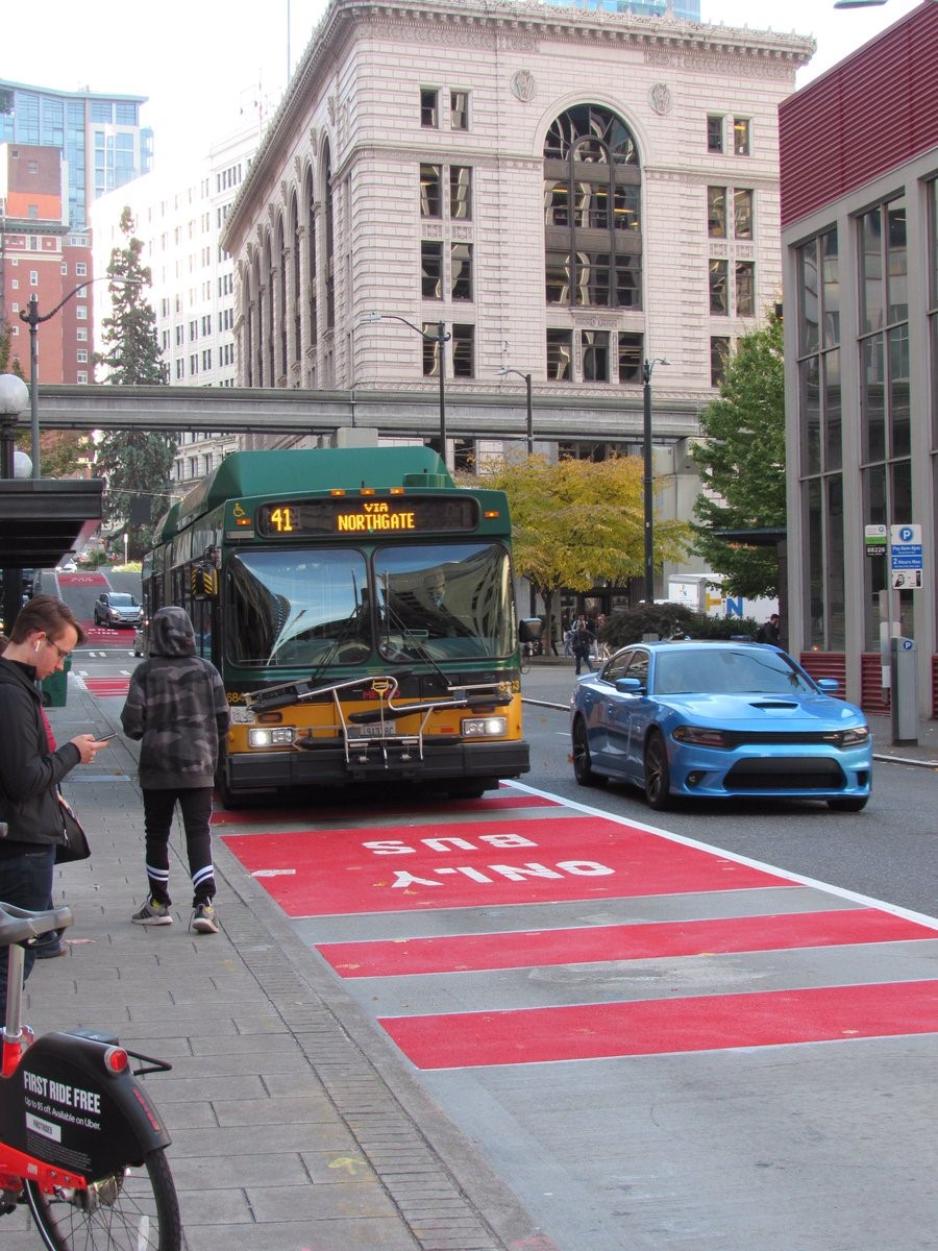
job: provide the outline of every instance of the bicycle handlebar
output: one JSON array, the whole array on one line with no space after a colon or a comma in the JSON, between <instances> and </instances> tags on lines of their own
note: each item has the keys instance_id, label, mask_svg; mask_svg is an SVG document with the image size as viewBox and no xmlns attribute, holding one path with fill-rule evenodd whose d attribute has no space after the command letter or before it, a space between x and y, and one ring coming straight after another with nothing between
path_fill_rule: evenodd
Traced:
<instances>
[{"instance_id":1,"label":"bicycle handlebar","mask_svg":"<svg viewBox=\"0 0 938 1251\"><path fill-rule=\"evenodd\" d=\"M0 947L24 942L56 929L66 928L73 923L73 915L70 908L64 906L50 910L34 911L23 909L8 903L0 902Z\"/></svg>"}]
</instances>

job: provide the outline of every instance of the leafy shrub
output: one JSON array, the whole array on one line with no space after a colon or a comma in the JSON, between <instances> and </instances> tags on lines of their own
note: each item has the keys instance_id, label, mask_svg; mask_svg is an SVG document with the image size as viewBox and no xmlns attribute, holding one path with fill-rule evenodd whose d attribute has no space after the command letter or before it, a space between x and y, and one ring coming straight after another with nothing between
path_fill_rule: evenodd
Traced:
<instances>
[{"instance_id":1,"label":"leafy shrub","mask_svg":"<svg viewBox=\"0 0 938 1251\"><path fill-rule=\"evenodd\" d=\"M647 635L655 639L665 639L685 634L696 639L728 639L742 635L753 637L758 629L758 623L750 618L711 617L675 603L663 603L652 605L644 604L610 615L600 639L614 649L639 642Z\"/></svg>"}]
</instances>

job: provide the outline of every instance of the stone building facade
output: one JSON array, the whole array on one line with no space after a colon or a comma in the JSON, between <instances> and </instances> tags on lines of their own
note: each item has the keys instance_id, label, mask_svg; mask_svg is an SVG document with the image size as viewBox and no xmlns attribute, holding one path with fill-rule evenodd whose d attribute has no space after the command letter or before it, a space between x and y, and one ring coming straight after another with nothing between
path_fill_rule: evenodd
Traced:
<instances>
[{"instance_id":1,"label":"stone building facade","mask_svg":"<svg viewBox=\"0 0 938 1251\"><path fill-rule=\"evenodd\" d=\"M679 426L686 436L715 391L725 352L781 298L777 108L814 49L808 38L526 3L334 0L315 32L228 216L223 245L235 259L239 384L364 392L436 392L442 355L447 397L523 393L522 380L500 368L532 374L533 404L567 416L559 442L569 455L639 450L642 436L642 365L666 357L654 376L655 438ZM615 402L619 436L596 449L593 414Z\"/></svg>"}]
</instances>

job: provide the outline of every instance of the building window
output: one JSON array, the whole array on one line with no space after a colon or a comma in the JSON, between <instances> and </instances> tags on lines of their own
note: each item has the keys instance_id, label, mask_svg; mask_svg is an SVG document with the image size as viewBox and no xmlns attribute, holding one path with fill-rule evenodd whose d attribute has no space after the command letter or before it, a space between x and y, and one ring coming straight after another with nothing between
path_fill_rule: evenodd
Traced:
<instances>
[{"instance_id":1,"label":"building window","mask_svg":"<svg viewBox=\"0 0 938 1251\"><path fill-rule=\"evenodd\" d=\"M185 373L185 365L184 358L180 357L175 362L175 376L178 381L184 379Z\"/></svg>"},{"instance_id":2,"label":"building window","mask_svg":"<svg viewBox=\"0 0 938 1251\"><path fill-rule=\"evenodd\" d=\"M729 312L728 295L728 264L727 260L710 259L709 264L709 280L710 314L728 316Z\"/></svg>"},{"instance_id":3,"label":"building window","mask_svg":"<svg viewBox=\"0 0 938 1251\"><path fill-rule=\"evenodd\" d=\"M420 165L420 213L422 218L442 218L442 166L433 164Z\"/></svg>"},{"instance_id":4,"label":"building window","mask_svg":"<svg viewBox=\"0 0 938 1251\"><path fill-rule=\"evenodd\" d=\"M39 282L39 278L38 271L30 270L29 281L31 286L38 286Z\"/></svg>"},{"instance_id":5,"label":"building window","mask_svg":"<svg viewBox=\"0 0 938 1251\"><path fill-rule=\"evenodd\" d=\"M750 156L750 119L735 117L733 121L733 134L734 154L738 156Z\"/></svg>"},{"instance_id":6,"label":"building window","mask_svg":"<svg viewBox=\"0 0 938 1251\"><path fill-rule=\"evenodd\" d=\"M88 332L86 327L78 327L76 330L76 340L79 342L87 342L88 338Z\"/></svg>"},{"instance_id":7,"label":"building window","mask_svg":"<svg viewBox=\"0 0 938 1251\"><path fill-rule=\"evenodd\" d=\"M569 382L572 380L572 330L549 328L546 333L547 375L549 381Z\"/></svg>"},{"instance_id":8,"label":"building window","mask_svg":"<svg viewBox=\"0 0 938 1251\"><path fill-rule=\"evenodd\" d=\"M830 230L804 244L796 254L796 329L798 364L797 394L803 506L807 541L805 636L807 647L835 650L845 647L844 559L843 555L842 404L840 373L838 232ZM885 572L880 568L871 572L874 579L881 582ZM884 558L867 560L867 565L885 565Z\"/></svg>"},{"instance_id":9,"label":"building window","mask_svg":"<svg viewBox=\"0 0 938 1251\"><path fill-rule=\"evenodd\" d=\"M439 94L436 88L420 88L420 110L422 127L437 128L439 124L438 105Z\"/></svg>"},{"instance_id":10,"label":"building window","mask_svg":"<svg viewBox=\"0 0 938 1251\"><path fill-rule=\"evenodd\" d=\"M189 355L189 372L190 376L195 376L198 372L198 353L194 353Z\"/></svg>"},{"instance_id":11,"label":"building window","mask_svg":"<svg viewBox=\"0 0 938 1251\"><path fill-rule=\"evenodd\" d=\"M726 188L710 186L707 190L708 222L708 235L712 238L725 238L727 233L726 210Z\"/></svg>"},{"instance_id":12,"label":"building window","mask_svg":"<svg viewBox=\"0 0 938 1251\"><path fill-rule=\"evenodd\" d=\"M452 350L453 372L454 377L474 378L475 359L474 347L475 329L474 325L464 324L452 324Z\"/></svg>"},{"instance_id":13,"label":"building window","mask_svg":"<svg viewBox=\"0 0 938 1251\"><path fill-rule=\"evenodd\" d=\"M641 179L635 142L626 125L611 110L595 105L577 105L559 116L550 126L544 145L545 254L545 297L547 303L590 307L641 307L641 239L640 206Z\"/></svg>"},{"instance_id":14,"label":"building window","mask_svg":"<svg viewBox=\"0 0 938 1251\"><path fill-rule=\"evenodd\" d=\"M64 262L60 264L60 274L67 275L69 271L68 264Z\"/></svg>"},{"instance_id":15,"label":"building window","mask_svg":"<svg viewBox=\"0 0 938 1251\"><path fill-rule=\"evenodd\" d=\"M175 342L176 346L183 346L185 341L185 330L184 325L180 324L175 327Z\"/></svg>"},{"instance_id":16,"label":"building window","mask_svg":"<svg viewBox=\"0 0 938 1251\"><path fill-rule=\"evenodd\" d=\"M707 152L712 153L722 153L724 149L724 119L722 115L707 115Z\"/></svg>"},{"instance_id":17,"label":"building window","mask_svg":"<svg viewBox=\"0 0 938 1251\"><path fill-rule=\"evenodd\" d=\"M201 319L201 333L203 337L211 335L212 331L212 318L211 313L207 315L203 315Z\"/></svg>"},{"instance_id":18,"label":"building window","mask_svg":"<svg viewBox=\"0 0 938 1251\"><path fill-rule=\"evenodd\" d=\"M422 295L424 299L442 299L443 295L442 283L443 247L441 242L423 240L421 244L421 269Z\"/></svg>"},{"instance_id":19,"label":"building window","mask_svg":"<svg viewBox=\"0 0 938 1251\"><path fill-rule=\"evenodd\" d=\"M190 342L195 341L198 336L198 323L197 318L189 321L189 338Z\"/></svg>"},{"instance_id":20,"label":"building window","mask_svg":"<svg viewBox=\"0 0 938 1251\"><path fill-rule=\"evenodd\" d=\"M76 350L76 361L79 363L87 363L88 359L88 355L87 350Z\"/></svg>"},{"instance_id":21,"label":"building window","mask_svg":"<svg viewBox=\"0 0 938 1251\"><path fill-rule=\"evenodd\" d=\"M734 192L734 234L736 239L743 240L753 240L753 190L736 188Z\"/></svg>"},{"instance_id":22,"label":"building window","mask_svg":"<svg viewBox=\"0 0 938 1251\"><path fill-rule=\"evenodd\" d=\"M451 129L464 131L469 129L469 119L468 115L469 101L469 95L467 91L455 90L450 92L450 117Z\"/></svg>"},{"instance_id":23,"label":"building window","mask_svg":"<svg viewBox=\"0 0 938 1251\"><path fill-rule=\"evenodd\" d=\"M754 262L747 262L737 261L735 268L736 287L735 292L736 305L735 312L737 317L755 317L755 267Z\"/></svg>"},{"instance_id":24,"label":"building window","mask_svg":"<svg viewBox=\"0 0 938 1251\"><path fill-rule=\"evenodd\" d=\"M86 320L88 315L88 310L86 305L82 304L76 304L76 318L80 320Z\"/></svg>"},{"instance_id":25,"label":"building window","mask_svg":"<svg viewBox=\"0 0 938 1251\"><path fill-rule=\"evenodd\" d=\"M75 267L75 272L76 276L83 277L87 276L87 264L83 262L76 262Z\"/></svg>"},{"instance_id":26,"label":"building window","mask_svg":"<svg viewBox=\"0 0 938 1251\"><path fill-rule=\"evenodd\" d=\"M169 342L170 336L168 330L165 329L161 331L161 350L166 353L169 349Z\"/></svg>"},{"instance_id":27,"label":"building window","mask_svg":"<svg viewBox=\"0 0 938 1251\"><path fill-rule=\"evenodd\" d=\"M473 301L473 245L469 243L452 243L451 248L451 298L455 301Z\"/></svg>"},{"instance_id":28,"label":"building window","mask_svg":"<svg viewBox=\"0 0 938 1251\"><path fill-rule=\"evenodd\" d=\"M11 279L11 290L19 290L19 283L18 279Z\"/></svg>"},{"instance_id":29,"label":"building window","mask_svg":"<svg viewBox=\"0 0 938 1251\"><path fill-rule=\"evenodd\" d=\"M730 352L730 338L725 336L710 336L710 382L712 387L719 387L725 378L726 365Z\"/></svg>"},{"instance_id":30,"label":"building window","mask_svg":"<svg viewBox=\"0 0 938 1251\"><path fill-rule=\"evenodd\" d=\"M87 371L78 370L76 374L76 380L78 384L88 384L88 375Z\"/></svg>"},{"instance_id":31,"label":"building window","mask_svg":"<svg viewBox=\"0 0 938 1251\"><path fill-rule=\"evenodd\" d=\"M449 173L450 195L450 218L456 220L470 220L472 215L471 193L472 185L472 167L458 166L451 166Z\"/></svg>"},{"instance_id":32,"label":"building window","mask_svg":"<svg viewBox=\"0 0 938 1251\"><path fill-rule=\"evenodd\" d=\"M202 353L201 361L202 371L210 371L212 368L212 349L204 349Z\"/></svg>"},{"instance_id":33,"label":"building window","mask_svg":"<svg viewBox=\"0 0 938 1251\"><path fill-rule=\"evenodd\" d=\"M634 384L642 381L643 336L639 334L633 334L620 332L618 336L618 379L620 384Z\"/></svg>"},{"instance_id":34,"label":"building window","mask_svg":"<svg viewBox=\"0 0 938 1251\"><path fill-rule=\"evenodd\" d=\"M582 368L584 382L609 382L609 331L582 330L581 334Z\"/></svg>"}]
</instances>

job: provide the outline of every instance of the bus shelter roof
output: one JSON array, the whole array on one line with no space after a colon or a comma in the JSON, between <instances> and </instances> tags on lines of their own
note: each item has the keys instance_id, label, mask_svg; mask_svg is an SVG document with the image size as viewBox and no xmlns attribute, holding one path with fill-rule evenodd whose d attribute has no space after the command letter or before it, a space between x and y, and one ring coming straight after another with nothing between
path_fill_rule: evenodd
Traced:
<instances>
[{"instance_id":1,"label":"bus shelter roof","mask_svg":"<svg viewBox=\"0 0 938 1251\"><path fill-rule=\"evenodd\" d=\"M0 568L50 568L59 563L64 555L78 547L95 532L101 522L104 482L99 479L0 479Z\"/></svg>"}]
</instances>

